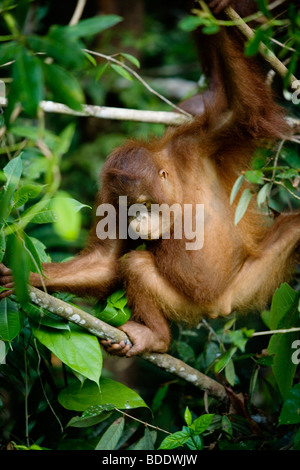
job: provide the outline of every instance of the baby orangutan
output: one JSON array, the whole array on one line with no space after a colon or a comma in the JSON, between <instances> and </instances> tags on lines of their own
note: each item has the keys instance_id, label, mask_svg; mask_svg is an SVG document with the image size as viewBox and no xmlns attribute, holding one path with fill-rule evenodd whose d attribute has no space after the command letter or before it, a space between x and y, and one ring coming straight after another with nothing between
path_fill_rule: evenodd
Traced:
<instances>
[{"instance_id":1,"label":"baby orangutan","mask_svg":"<svg viewBox=\"0 0 300 470\"><path fill-rule=\"evenodd\" d=\"M199 45L203 47L203 65L210 81L208 91L181 105L196 115L191 122L175 128L169 128L163 137L149 142L131 141L116 150L109 156L102 172L102 185L96 200L96 208L109 203L116 208L117 222L121 211L120 198L126 197L128 207L137 204L144 206L144 213L127 218L133 234L139 235L146 245L146 250L135 250L135 241L124 235L118 221L116 231L116 236L107 238L100 233L104 214L97 209L97 220L91 231L88 245L79 256L69 262L44 264L44 283L49 291L69 291L81 296L106 297L121 285L125 288L132 319L121 327L133 344L102 342L110 353L131 356L147 351L166 352L170 344L170 321L183 322L195 326L204 315L212 318L229 315L232 311L244 311L256 308L263 309L280 283L290 278L294 264L293 257L300 238L300 213L282 214L274 220L258 211L255 201L251 203L238 225L234 224L236 204L230 204L230 194L237 177L248 168L252 156L263 140L275 141L287 137L290 131L281 108L277 106L265 81L265 73L253 58L245 58L243 52L244 44L238 33L231 28L199 40ZM203 242L198 249L188 249L191 238L184 232L181 237L176 236L174 224L188 222L203 232ZM176 208L168 223L160 216L152 214L151 206L163 204ZM0 285L13 289L11 271L1 264L0 271ZM42 286L39 274L31 273L29 282L36 287ZM201 226L197 225L197 208L200 204L205 209ZM215 0L209 3L218 10L229 3ZM184 209L187 205L193 209L186 218ZM253 2L235 2L238 11L238 3L252 6ZM154 228L149 235L151 216ZM199 115L194 111L198 105Z\"/></svg>"}]
</instances>

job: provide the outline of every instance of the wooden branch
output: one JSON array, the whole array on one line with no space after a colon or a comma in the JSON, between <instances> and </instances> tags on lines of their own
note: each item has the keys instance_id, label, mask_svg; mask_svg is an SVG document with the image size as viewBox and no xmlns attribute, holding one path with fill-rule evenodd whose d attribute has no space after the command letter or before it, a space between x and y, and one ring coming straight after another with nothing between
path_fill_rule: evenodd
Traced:
<instances>
[{"instance_id":1,"label":"wooden branch","mask_svg":"<svg viewBox=\"0 0 300 470\"><path fill-rule=\"evenodd\" d=\"M33 287L29 287L29 294L32 302L67 320L76 324L87 330L94 335L102 339L110 339L118 343L123 340L130 341L127 335L119 329L111 326L79 308L69 304L38 289ZM226 403L228 399L225 388L218 382L186 364L182 361L167 354L153 353L143 353L140 357L162 369L194 385L211 396Z\"/></svg>"},{"instance_id":2,"label":"wooden branch","mask_svg":"<svg viewBox=\"0 0 300 470\"><path fill-rule=\"evenodd\" d=\"M180 125L191 121L192 117L187 117L187 116L176 112L140 110L134 109L109 107L90 105L82 105L82 111L76 111L61 103L50 101L40 101L40 107L44 112L63 114L86 117L93 117L102 119L123 120L163 124L168 125ZM7 106L7 98L0 98L0 106L4 107Z\"/></svg>"},{"instance_id":3,"label":"wooden branch","mask_svg":"<svg viewBox=\"0 0 300 470\"><path fill-rule=\"evenodd\" d=\"M285 78L289 72L287 68L275 55L264 43L260 42L259 52L270 65L274 71L278 73L282 78ZM255 33L243 20L233 8L229 6L224 10L228 18L236 23L236 26L247 39L252 39ZM291 87L293 82L297 82L297 79L292 73L289 78L289 84Z\"/></svg>"}]
</instances>

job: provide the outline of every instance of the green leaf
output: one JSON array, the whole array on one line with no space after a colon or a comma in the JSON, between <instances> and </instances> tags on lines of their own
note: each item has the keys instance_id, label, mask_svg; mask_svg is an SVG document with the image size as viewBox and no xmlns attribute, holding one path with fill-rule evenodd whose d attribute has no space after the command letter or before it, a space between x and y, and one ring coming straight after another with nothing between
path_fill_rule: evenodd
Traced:
<instances>
[{"instance_id":1,"label":"green leaf","mask_svg":"<svg viewBox=\"0 0 300 470\"><path fill-rule=\"evenodd\" d=\"M15 302L14 302L8 298L5 298L0 301L0 339L6 341L12 341L19 333L21 328L20 319L19 313Z\"/></svg>"},{"instance_id":2,"label":"green leaf","mask_svg":"<svg viewBox=\"0 0 300 470\"><path fill-rule=\"evenodd\" d=\"M244 176L242 175L240 175L235 182L232 188L230 198L230 204L231 206L241 186L243 181L244 181Z\"/></svg>"},{"instance_id":3,"label":"green leaf","mask_svg":"<svg viewBox=\"0 0 300 470\"><path fill-rule=\"evenodd\" d=\"M115 307L107 305L105 309L101 311L101 313L97 315L98 318L111 325L117 327L122 325L127 322L131 315L131 312L129 308L125 307L121 309L116 309Z\"/></svg>"},{"instance_id":4,"label":"green leaf","mask_svg":"<svg viewBox=\"0 0 300 470\"><path fill-rule=\"evenodd\" d=\"M108 63L103 63L105 64L101 64L98 68L95 80L98 81L107 69L109 65Z\"/></svg>"},{"instance_id":5,"label":"green leaf","mask_svg":"<svg viewBox=\"0 0 300 470\"><path fill-rule=\"evenodd\" d=\"M278 385L281 394L284 399L293 384L293 379L296 371L297 365L292 362L291 358L292 344L299 336L298 332L285 334L274 334L270 339L267 351L269 355L274 355L272 369ZM271 307L270 324L271 329L290 328L297 325L299 320L298 305L298 301L299 295L287 284L283 284L274 294Z\"/></svg>"},{"instance_id":6,"label":"green leaf","mask_svg":"<svg viewBox=\"0 0 300 470\"><path fill-rule=\"evenodd\" d=\"M18 49L12 69L12 74L13 80L9 95L9 102L11 101L12 106L16 103L20 102L24 110L29 116L34 117L36 116L39 104L43 97L43 78L41 64L40 60L24 47Z\"/></svg>"},{"instance_id":7,"label":"green leaf","mask_svg":"<svg viewBox=\"0 0 300 470\"><path fill-rule=\"evenodd\" d=\"M4 230L2 228L0 231L0 264L2 261L5 253L6 247L6 239L4 234Z\"/></svg>"},{"instance_id":8,"label":"green leaf","mask_svg":"<svg viewBox=\"0 0 300 470\"><path fill-rule=\"evenodd\" d=\"M262 29L257 29L255 32L253 37L247 41L245 48L245 55L250 56L256 55L258 51L260 44L264 37L264 33Z\"/></svg>"},{"instance_id":9,"label":"green leaf","mask_svg":"<svg viewBox=\"0 0 300 470\"><path fill-rule=\"evenodd\" d=\"M157 436L157 432L155 431L151 431L146 427L145 426L144 436L134 445L133 449L134 451L139 450L155 450L155 446L154 446Z\"/></svg>"},{"instance_id":10,"label":"green leaf","mask_svg":"<svg viewBox=\"0 0 300 470\"><path fill-rule=\"evenodd\" d=\"M14 194L18 186L19 182L22 172L22 165L21 154L19 156L13 159L4 167L3 171L6 178L6 182L4 187L0 193L0 221L7 218L10 212L11 208L11 203L13 199Z\"/></svg>"},{"instance_id":11,"label":"green leaf","mask_svg":"<svg viewBox=\"0 0 300 470\"><path fill-rule=\"evenodd\" d=\"M79 83L75 77L70 73L63 68L58 65L51 63L53 64L43 64L43 67L46 83L53 95L53 100L63 103L72 109L79 111L81 110L82 105L85 101L83 92L81 87Z\"/></svg>"},{"instance_id":12,"label":"green leaf","mask_svg":"<svg viewBox=\"0 0 300 470\"><path fill-rule=\"evenodd\" d=\"M102 369L102 356L100 346L96 337L86 332L79 327L71 326L71 331L61 331L43 326L32 324L32 331L39 341L51 351L65 364L78 373L94 382L98 383Z\"/></svg>"},{"instance_id":13,"label":"green leaf","mask_svg":"<svg viewBox=\"0 0 300 470\"><path fill-rule=\"evenodd\" d=\"M180 356L181 359L185 362L194 362L195 360L195 354L193 348L192 348L186 343L182 341L179 341L176 343L176 347Z\"/></svg>"},{"instance_id":14,"label":"green leaf","mask_svg":"<svg viewBox=\"0 0 300 470\"><path fill-rule=\"evenodd\" d=\"M221 355L220 359L218 359L214 367L215 372L218 373L222 371L226 366L229 362L237 350L237 347L231 347L231 348Z\"/></svg>"},{"instance_id":15,"label":"green leaf","mask_svg":"<svg viewBox=\"0 0 300 470\"><path fill-rule=\"evenodd\" d=\"M123 51L120 55L124 57L129 61L134 64L137 68L140 68L140 63L138 59L132 55L127 53L123 53Z\"/></svg>"},{"instance_id":16,"label":"green leaf","mask_svg":"<svg viewBox=\"0 0 300 470\"><path fill-rule=\"evenodd\" d=\"M96 450L114 450L116 447L124 429L125 421L123 417L121 417L114 421L109 427L102 436L95 449Z\"/></svg>"},{"instance_id":17,"label":"green leaf","mask_svg":"<svg viewBox=\"0 0 300 470\"><path fill-rule=\"evenodd\" d=\"M192 16L190 15L188 16L179 22L179 26L183 31L190 32L196 29L201 25L203 25L204 21L200 16Z\"/></svg>"},{"instance_id":18,"label":"green leaf","mask_svg":"<svg viewBox=\"0 0 300 470\"><path fill-rule=\"evenodd\" d=\"M83 37L88 37L102 32L107 29L112 27L122 21L122 17L115 15L102 15L100 16L95 16L91 18L84 19L80 21L75 25L69 26L67 28L67 35L73 39L77 39Z\"/></svg>"},{"instance_id":19,"label":"green leaf","mask_svg":"<svg viewBox=\"0 0 300 470\"><path fill-rule=\"evenodd\" d=\"M210 425L214 416L214 414L205 414L194 420L192 424L190 425L190 429L192 432L193 437L195 435L202 434Z\"/></svg>"},{"instance_id":20,"label":"green leaf","mask_svg":"<svg viewBox=\"0 0 300 470\"><path fill-rule=\"evenodd\" d=\"M270 329L273 330L278 328L284 318L290 310L294 307L296 302L299 297L298 293L291 288L287 283L283 283L275 292L273 296L272 301L270 313ZM280 326L283 327L288 327L288 324Z\"/></svg>"},{"instance_id":21,"label":"green leaf","mask_svg":"<svg viewBox=\"0 0 300 470\"><path fill-rule=\"evenodd\" d=\"M260 170L248 170L250 171L246 171L244 176L250 183L257 184L263 184L263 177L264 175L262 171Z\"/></svg>"},{"instance_id":22,"label":"green leaf","mask_svg":"<svg viewBox=\"0 0 300 470\"><path fill-rule=\"evenodd\" d=\"M28 44L35 52L43 52L48 56L53 58L60 64L66 67L66 68L83 67L85 62L84 56L81 45L78 41L70 40L67 35L64 27L52 26L49 36L44 37L32 35L27 38Z\"/></svg>"},{"instance_id":23,"label":"green leaf","mask_svg":"<svg viewBox=\"0 0 300 470\"><path fill-rule=\"evenodd\" d=\"M190 426L192 422L192 415L188 407L186 407L184 414L184 418L187 425Z\"/></svg>"},{"instance_id":24,"label":"green leaf","mask_svg":"<svg viewBox=\"0 0 300 470\"><path fill-rule=\"evenodd\" d=\"M237 225L244 215L247 209L251 199L252 195L252 194L249 188L248 188L243 191L243 192L239 201L236 208L234 224Z\"/></svg>"},{"instance_id":25,"label":"green leaf","mask_svg":"<svg viewBox=\"0 0 300 470\"><path fill-rule=\"evenodd\" d=\"M158 449L159 450L169 450L177 448L182 446L189 440L191 436L189 431L187 427L186 429L174 433L166 437L161 443Z\"/></svg>"},{"instance_id":26,"label":"green leaf","mask_svg":"<svg viewBox=\"0 0 300 470\"><path fill-rule=\"evenodd\" d=\"M147 406L140 396L134 391L122 384L113 380L107 378L101 377L100 386L87 380L82 385L78 382L69 386L60 392L58 399L61 405L67 409L78 411L85 411L89 406L111 404L120 409L129 409Z\"/></svg>"},{"instance_id":27,"label":"green leaf","mask_svg":"<svg viewBox=\"0 0 300 470\"><path fill-rule=\"evenodd\" d=\"M185 444L190 450L202 450L204 446L204 444L203 439L201 435L197 435L199 436L194 436L194 437L187 440Z\"/></svg>"},{"instance_id":28,"label":"green leaf","mask_svg":"<svg viewBox=\"0 0 300 470\"><path fill-rule=\"evenodd\" d=\"M71 198L65 197L58 197L53 199L52 204L53 210L56 215L56 219L54 222L53 226L57 234L63 238L67 240L72 241L77 239L79 235L81 226L81 215L79 211L74 211L74 206Z\"/></svg>"},{"instance_id":29,"label":"green leaf","mask_svg":"<svg viewBox=\"0 0 300 470\"><path fill-rule=\"evenodd\" d=\"M113 69L120 75L124 78L131 81L133 80L132 76L130 75L128 71L123 68L123 67L116 64L111 64L111 68Z\"/></svg>"},{"instance_id":30,"label":"green leaf","mask_svg":"<svg viewBox=\"0 0 300 470\"><path fill-rule=\"evenodd\" d=\"M1 45L0 50L0 65L2 65L12 60L14 60L17 54L17 51L20 47L16 42L12 41L9 42Z\"/></svg>"},{"instance_id":31,"label":"green leaf","mask_svg":"<svg viewBox=\"0 0 300 470\"><path fill-rule=\"evenodd\" d=\"M235 382L235 368L232 359L226 364L225 369L225 375L226 379L231 386L234 386Z\"/></svg>"},{"instance_id":32,"label":"green leaf","mask_svg":"<svg viewBox=\"0 0 300 470\"><path fill-rule=\"evenodd\" d=\"M29 273L30 261L28 253L25 249L25 242L21 234L13 234L8 237L7 242L10 246L9 250L10 254L10 260L9 265L12 270L14 283L14 291L21 305L26 304L29 300L28 290L27 286L29 278Z\"/></svg>"},{"instance_id":33,"label":"green leaf","mask_svg":"<svg viewBox=\"0 0 300 470\"><path fill-rule=\"evenodd\" d=\"M231 422L227 416L225 414L222 418L222 430L228 434L228 435L232 436L233 432L233 431L232 427Z\"/></svg>"},{"instance_id":34,"label":"green leaf","mask_svg":"<svg viewBox=\"0 0 300 470\"><path fill-rule=\"evenodd\" d=\"M14 194L13 203L12 211L13 210L19 208L25 204L29 199L35 198L39 195L43 188L43 186L38 184L27 184L23 186Z\"/></svg>"},{"instance_id":35,"label":"green leaf","mask_svg":"<svg viewBox=\"0 0 300 470\"><path fill-rule=\"evenodd\" d=\"M266 204L267 198L268 198L270 193L271 185L270 183L266 183L266 184L262 186L257 195L257 204L259 208Z\"/></svg>"},{"instance_id":36,"label":"green leaf","mask_svg":"<svg viewBox=\"0 0 300 470\"><path fill-rule=\"evenodd\" d=\"M290 389L286 395L282 408L279 418L279 425L288 424L296 424L300 423L300 384L296 384L293 388Z\"/></svg>"}]
</instances>

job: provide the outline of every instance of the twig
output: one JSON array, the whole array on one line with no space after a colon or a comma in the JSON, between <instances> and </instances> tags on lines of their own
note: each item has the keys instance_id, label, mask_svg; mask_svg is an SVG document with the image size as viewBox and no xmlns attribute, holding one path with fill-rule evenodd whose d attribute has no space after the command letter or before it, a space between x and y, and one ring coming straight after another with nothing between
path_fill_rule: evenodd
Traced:
<instances>
[{"instance_id":1,"label":"twig","mask_svg":"<svg viewBox=\"0 0 300 470\"><path fill-rule=\"evenodd\" d=\"M78 308L48 294L34 287L29 287L29 293L32 302L56 314L61 317L78 325L84 328L96 336L103 339L110 339L116 342L125 341L130 341L127 335L120 330L111 326L90 314ZM227 402L227 394L225 388L219 383L202 373L186 364L182 361L167 354L153 353L143 353L140 357L172 374L177 376L194 385L198 388L206 392L210 395L224 402Z\"/></svg>"},{"instance_id":2,"label":"twig","mask_svg":"<svg viewBox=\"0 0 300 470\"><path fill-rule=\"evenodd\" d=\"M275 55L264 43L260 42L259 52L264 58L279 75L284 79L289 73L287 68ZM236 26L242 33L247 39L252 39L255 33L242 19L233 8L229 6L225 10L226 15L232 20L236 22ZM295 81L298 79L292 74L290 74L289 81L290 86Z\"/></svg>"},{"instance_id":3,"label":"twig","mask_svg":"<svg viewBox=\"0 0 300 470\"><path fill-rule=\"evenodd\" d=\"M284 329L272 330L266 331L254 332L251 336L251 337L267 335L278 334L282 333L285 334L287 333L300 331L300 327L292 327L294 328Z\"/></svg>"},{"instance_id":4,"label":"twig","mask_svg":"<svg viewBox=\"0 0 300 470\"><path fill-rule=\"evenodd\" d=\"M86 0L78 0L77 4L71 19L69 23L69 26L76 25L80 19L81 17L86 4Z\"/></svg>"},{"instance_id":5,"label":"twig","mask_svg":"<svg viewBox=\"0 0 300 470\"><path fill-rule=\"evenodd\" d=\"M155 90L144 80L140 77L140 75L131 68L122 62L112 57L101 53L86 49L82 49L86 52L90 54L95 56L100 57L110 62L112 62L120 66L126 70L132 75L139 81L140 81L147 90L158 97L180 113L181 113L187 117L187 118L191 118L192 116L188 113L173 103Z\"/></svg>"}]
</instances>

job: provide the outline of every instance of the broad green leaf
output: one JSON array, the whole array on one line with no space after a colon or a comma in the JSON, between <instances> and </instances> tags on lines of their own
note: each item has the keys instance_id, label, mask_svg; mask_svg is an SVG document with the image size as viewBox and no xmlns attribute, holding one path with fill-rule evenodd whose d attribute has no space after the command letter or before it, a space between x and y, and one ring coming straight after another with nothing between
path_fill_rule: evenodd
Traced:
<instances>
[{"instance_id":1,"label":"broad green leaf","mask_svg":"<svg viewBox=\"0 0 300 470\"><path fill-rule=\"evenodd\" d=\"M155 431L150 431L149 428L145 427L144 436L134 445L133 449L134 451L139 450L155 450L155 446L154 446L157 436L157 432Z\"/></svg>"},{"instance_id":2,"label":"broad green leaf","mask_svg":"<svg viewBox=\"0 0 300 470\"><path fill-rule=\"evenodd\" d=\"M43 37L34 35L27 38L29 46L36 52L44 52L48 56L54 58L56 62L66 67L66 68L83 67L85 62L81 45L78 41L70 40L66 32L65 28L61 27L53 26L48 36Z\"/></svg>"},{"instance_id":3,"label":"broad green leaf","mask_svg":"<svg viewBox=\"0 0 300 470\"><path fill-rule=\"evenodd\" d=\"M268 350L268 354L273 356L273 362L272 369L282 396L285 397L287 393L293 384L293 379L296 371L297 365L291 361L292 344L299 336L298 332L285 334L274 334L269 341ZM271 329L290 328L294 326L298 326L299 319L298 306L298 301L299 295L287 284L282 284L280 288L276 290L272 300L270 320L270 325Z\"/></svg>"},{"instance_id":4,"label":"broad green leaf","mask_svg":"<svg viewBox=\"0 0 300 470\"><path fill-rule=\"evenodd\" d=\"M176 347L180 356L181 359L185 362L194 362L195 360L195 354L193 348L186 343L182 341L178 341L176 344Z\"/></svg>"},{"instance_id":5,"label":"broad green leaf","mask_svg":"<svg viewBox=\"0 0 300 470\"><path fill-rule=\"evenodd\" d=\"M202 17L198 16L193 16L189 15L182 20L180 21L179 26L183 31L190 32L196 29L201 25L203 25L204 21Z\"/></svg>"},{"instance_id":6,"label":"broad green leaf","mask_svg":"<svg viewBox=\"0 0 300 470\"><path fill-rule=\"evenodd\" d=\"M159 409L169 389L169 384L166 384L158 389L155 394L151 405L151 408L154 414L158 409Z\"/></svg>"},{"instance_id":7,"label":"broad green leaf","mask_svg":"<svg viewBox=\"0 0 300 470\"><path fill-rule=\"evenodd\" d=\"M215 34L219 32L220 28L218 24L213 24L212 22L212 24L205 26L202 28L202 32L209 35L211 34Z\"/></svg>"},{"instance_id":8,"label":"broad green leaf","mask_svg":"<svg viewBox=\"0 0 300 470\"><path fill-rule=\"evenodd\" d=\"M42 262L36 249L35 245L32 240L28 235L24 233L24 237L25 245L28 250L30 254L29 259L29 270L35 272L42 274Z\"/></svg>"},{"instance_id":9,"label":"broad green leaf","mask_svg":"<svg viewBox=\"0 0 300 470\"><path fill-rule=\"evenodd\" d=\"M229 362L237 350L237 347L232 347L224 353L217 361L214 367L215 372L218 373L222 371L226 366Z\"/></svg>"},{"instance_id":10,"label":"broad green leaf","mask_svg":"<svg viewBox=\"0 0 300 470\"><path fill-rule=\"evenodd\" d=\"M272 330L277 329L284 318L289 311L294 307L296 302L299 297L298 293L291 288L287 283L283 283L275 292L273 296L272 301L270 313L270 329ZM282 328L288 326L282 325Z\"/></svg>"},{"instance_id":11,"label":"broad green leaf","mask_svg":"<svg viewBox=\"0 0 300 470\"><path fill-rule=\"evenodd\" d=\"M1 45L0 50L0 65L2 65L10 61L15 59L17 52L18 48L20 48L19 44L13 41Z\"/></svg>"},{"instance_id":12,"label":"broad green leaf","mask_svg":"<svg viewBox=\"0 0 300 470\"><path fill-rule=\"evenodd\" d=\"M235 382L235 369L233 360L232 359L226 364L225 369L225 375L226 379L231 386L234 386Z\"/></svg>"},{"instance_id":13,"label":"broad green leaf","mask_svg":"<svg viewBox=\"0 0 300 470\"><path fill-rule=\"evenodd\" d=\"M39 195L43 188L43 186L38 184L27 184L23 186L14 194L13 203L12 211L13 210L19 208L25 204L29 199L35 198Z\"/></svg>"},{"instance_id":14,"label":"broad green leaf","mask_svg":"<svg viewBox=\"0 0 300 470\"><path fill-rule=\"evenodd\" d=\"M83 428L95 425L109 418L114 410L116 408L112 405L106 405L102 406L98 405L99 406L93 406L84 411L81 416L75 416L68 422L67 427L72 427Z\"/></svg>"},{"instance_id":15,"label":"broad green leaf","mask_svg":"<svg viewBox=\"0 0 300 470\"><path fill-rule=\"evenodd\" d=\"M75 76L63 68L56 64L44 64L43 67L46 83L53 95L53 100L63 103L73 109L79 111L81 110L81 107L85 100L83 92L81 87Z\"/></svg>"},{"instance_id":16,"label":"broad green leaf","mask_svg":"<svg viewBox=\"0 0 300 470\"><path fill-rule=\"evenodd\" d=\"M240 175L235 182L232 188L230 198L230 204L232 205L233 202L241 186L243 181L244 181L244 176L242 175Z\"/></svg>"},{"instance_id":17,"label":"broad green leaf","mask_svg":"<svg viewBox=\"0 0 300 470\"><path fill-rule=\"evenodd\" d=\"M250 171L246 171L244 176L250 183L257 184L262 184L263 182L263 172L260 170L248 170Z\"/></svg>"},{"instance_id":18,"label":"broad green leaf","mask_svg":"<svg viewBox=\"0 0 300 470\"><path fill-rule=\"evenodd\" d=\"M233 431L232 427L231 422L227 416L225 415L223 416L222 417L222 430L231 436L232 436L233 432Z\"/></svg>"},{"instance_id":19,"label":"broad green leaf","mask_svg":"<svg viewBox=\"0 0 300 470\"><path fill-rule=\"evenodd\" d=\"M109 427L102 436L95 449L96 450L113 450L115 449L122 434L124 428L125 422L124 417L120 417L109 426Z\"/></svg>"},{"instance_id":20,"label":"broad green leaf","mask_svg":"<svg viewBox=\"0 0 300 470\"><path fill-rule=\"evenodd\" d=\"M116 309L115 307L109 305L96 316L105 322L113 326L117 327L122 325L127 322L131 315L131 312L129 308L125 307L124 307L120 309Z\"/></svg>"},{"instance_id":21,"label":"broad green leaf","mask_svg":"<svg viewBox=\"0 0 300 470\"><path fill-rule=\"evenodd\" d=\"M115 15L103 15L99 16L95 16L91 18L80 20L76 25L68 26L67 31L67 35L72 38L79 39L77 38L87 37L98 34L111 27L119 23L123 19L119 16Z\"/></svg>"},{"instance_id":22,"label":"broad green leaf","mask_svg":"<svg viewBox=\"0 0 300 470\"><path fill-rule=\"evenodd\" d=\"M79 211L74 211L74 206L71 198L65 197L53 198L52 204L53 210L56 215L56 219L53 225L55 230L58 235L67 240L71 241L76 240L79 234L81 226L81 215Z\"/></svg>"},{"instance_id":23,"label":"broad green leaf","mask_svg":"<svg viewBox=\"0 0 300 470\"><path fill-rule=\"evenodd\" d=\"M247 209L251 199L252 195L252 194L249 188L248 188L243 191L243 192L239 201L236 208L234 224L237 225L244 215Z\"/></svg>"},{"instance_id":24,"label":"broad green leaf","mask_svg":"<svg viewBox=\"0 0 300 470\"><path fill-rule=\"evenodd\" d=\"M19 313L15 302L14 302L8 298L5 298L0 301L0 339L6 341L12 341L19 333L21 328L20 319Z\"/></svg>"},{"instance_id":25,"label":"broad green leaf","mask_svg":"<svg viewBox=\"0 0 300 470\"><path fill-rule=\"evenodd\" d=\"M21 103L24 110L28 115L33 117L36 115L39 104L43 97L43 77L40 59L38 58L24 47L17 49L15 60L12 71L13 80L11 89L9 95L9 100L11 100L13 104L19 102Z\"/></svg>"},{"instance_id":26,"label":"broad green leaf","mask_svg":"<svg viewBox=\"0 0 300 470\"><path fill-rule=\"evenodd\" d=\"M163 440L158 449L159 450L169 450L177 448L182 446L190 439L191 435L188 428L185 429L174 433L168 436Z\"/></svg>"},{"instance_id":27,"label":"broad green leaf","mask_svg":"<svg viewBox=\"0 0 300 470\"><path fill-rule=\"evenodd\" d=\"M187 440L185 444L190 450L202 450L204 445L203 439L201 435L197 435L199 436L194 436Z\"/></svg>"},{"instance_id":28,"label":"broad green leaf","mask_svg":"<svg viewBox=\"0 0 300 470\"><path fill-rule=\"evenodd\" d=\"M202 434L210 425L214 416L214 414L205 414L194 420L192 424L189 426L192 433L194 435Z\"/></svg>"},{"instance_id":29,"label":"broad green leaf","mask_svg":"<svg viewBox=\"0 0 300 470\"><path fill-rule=\"evenodd\" d=\"M128 71L123 68L122 66L115 64L111 64L111 68L113 69L120 75L124 78L131 81L133 80L132 76L130 75Z\"/></svg>"},{"instance_id":30,"label":"broad green leaf","mask_svg":"<svg viewBox=\"0 0 300 470\"><path fill-rule=\"evenodd\" d=\"M57 356L61 361L80 374L98 384L102 369L102 356L100 346L96 337L79 328L72 325L71 331L59 331L55 329L32 324L32 331L39 341Z\"/></svg>"},{"instance_id":31,"label":"broad green leaf","mask_svg":"<svg viewBox=\"0 0 300 470\"><path fill-rule=\"evenodd\" d=\"M86 380L82 386L79 382L68 386L68 387L62 390L58 397L60 404L67 409L77 411L83 411L91 406L100 405L111 404L120 409L128 409L148 406L137 393L124 385L108 378L101 377L100 386L94 383Z\"/></svg>"},{"instance_id":32,"label":"broad green leaf","mask_svg":"<svg viewBox=\"0 0 300 470\"><path fill-rule=\"evenodd\" d=\"M286 395L281 411L279 418L279 425L288 424L300 424L300 384L296 384L293 388L290 389Z\"/></svg>"},{"instance_id":33,"label":"broad green leaf","mask_svg":"<svg viewBox=\"0 0 300 470\"><path fill-rule=\"evenodd\" d=\"M25 248L25 242L21 234L11 234L7 239L7 241L10 245L9 253L10 251L10 261L9 265L12 270L14 283L14 291L18 300L22 305L27 303L29 299L27 286L29 278L30 259L28 253Z\"/></svg>"}]
</instances>

